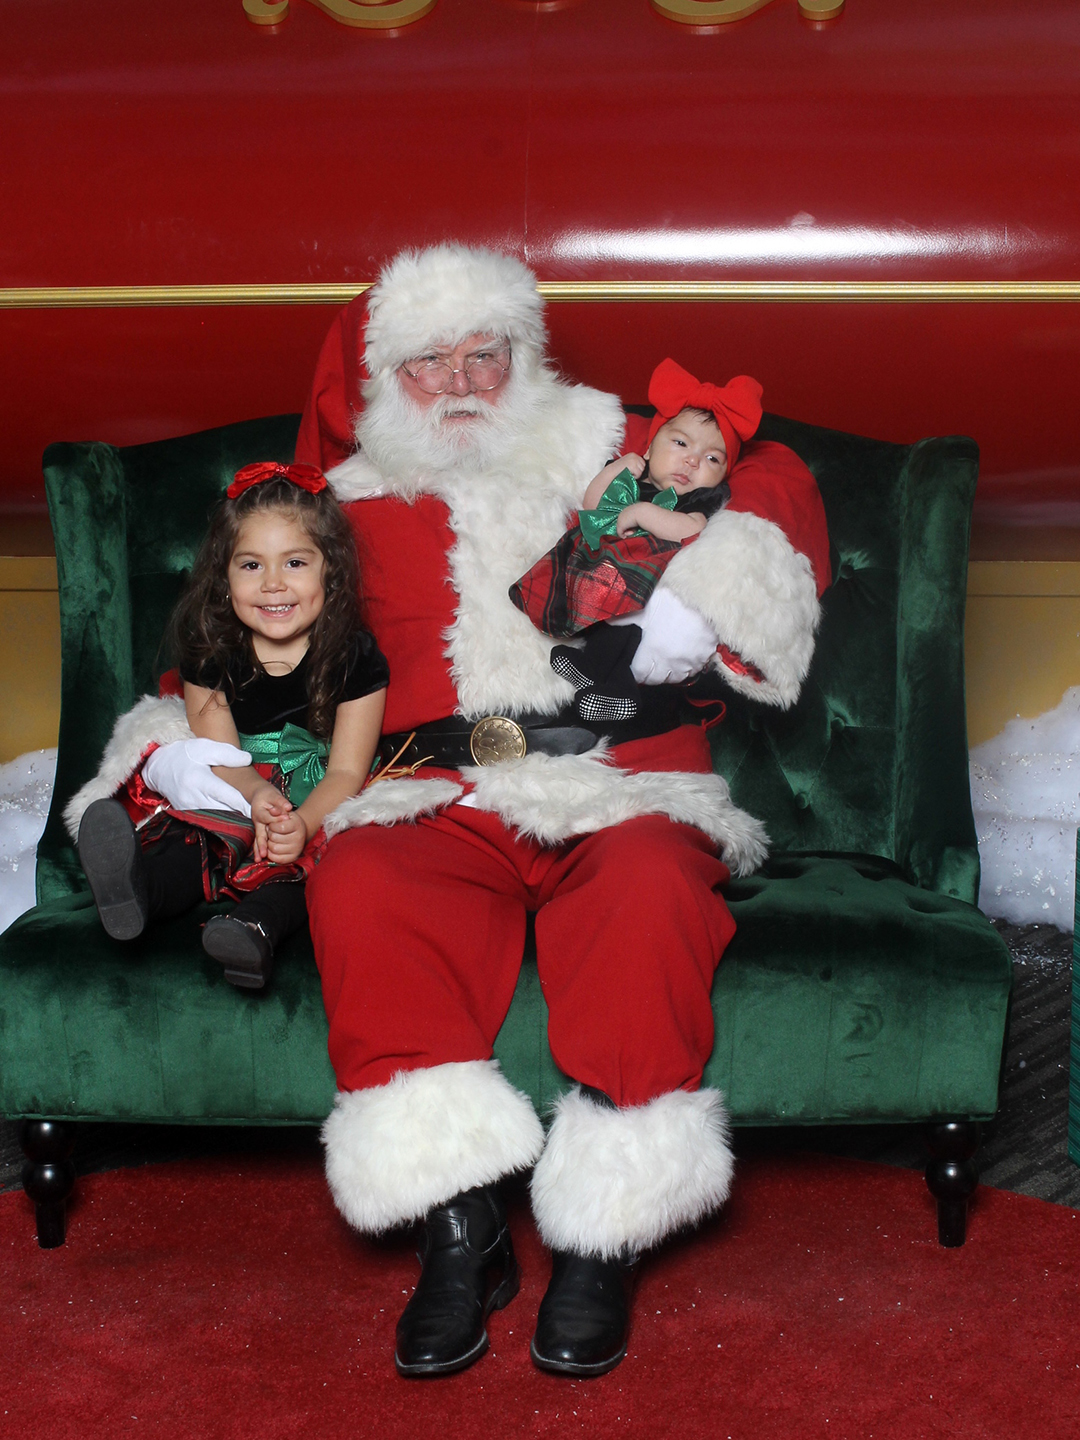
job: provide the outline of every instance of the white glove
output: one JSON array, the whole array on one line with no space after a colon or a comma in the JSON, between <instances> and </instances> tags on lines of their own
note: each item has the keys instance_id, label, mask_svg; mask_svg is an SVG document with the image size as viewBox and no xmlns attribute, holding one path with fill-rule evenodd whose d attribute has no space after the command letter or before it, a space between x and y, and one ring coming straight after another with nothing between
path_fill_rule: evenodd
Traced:
<instances>
[{"instance_id":1,"label":"white glove","mask_svg":"<svg viewBox=\"0 0 1080 1440\"><path fill-rule=\"evenodd\" d=\"M177 741L160 747L149 756L142 770L144 781L178 810L211 809L238 812L248 818L252 815L249 803L239 791L213 773L211 766L243 767L251 764L251 755L229 744L205 739L194 739L187 741Z\"/></svg>"},{"instance_id":2,"label":"white glove","mask_svg":"<svg viewBox=\"0 0 1080 1440\"><path fill-rule=\"evenodd\" d=\"M643 609L631 618L643 630L642 640L631 663L632 674L639 684L653 685L679 683L700 672L716 652L719 638L699 613L686 605L669 588L657 587Z\"/></svg>"}]
</instances>

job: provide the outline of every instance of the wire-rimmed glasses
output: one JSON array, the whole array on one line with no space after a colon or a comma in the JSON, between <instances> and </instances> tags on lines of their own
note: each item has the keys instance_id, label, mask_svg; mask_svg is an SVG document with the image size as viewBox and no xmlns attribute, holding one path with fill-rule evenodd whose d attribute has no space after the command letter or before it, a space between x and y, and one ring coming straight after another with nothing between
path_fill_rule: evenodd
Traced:
<instances>
[{"instance_id":1,"label":"wire-rimmed glasses","mask_svg":"<svg viewBox=\"0 0 1080 1440\"><path fill-rule=\"evenodd\" d=\"M445 393L453 385L456 374L465 373L472 391L477 392L491 391L498 386L511 364L511 350L508 342L500 345L484 348L466 356L460 369L453 367L449 359L436 356L423 356L404 362L401 367L425 393L436 395Z\"/></svg>"}]
</instances>

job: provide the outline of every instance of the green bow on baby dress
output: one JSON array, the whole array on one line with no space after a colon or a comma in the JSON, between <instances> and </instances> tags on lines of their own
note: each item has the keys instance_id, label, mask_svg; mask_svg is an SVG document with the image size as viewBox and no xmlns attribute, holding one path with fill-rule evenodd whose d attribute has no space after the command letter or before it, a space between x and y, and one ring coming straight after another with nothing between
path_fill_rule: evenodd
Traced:
<instances>
[{"instance_id":1,"label":"green bow on baby dress","mask_svg":"<svg viewBox=\"0 0 1080 1440\"><path fill-rule=\"evenodd\" d=\"M600 549L601 538L606 535L616 536L618 516L625 507L640 500L640 486L629 469L624 469L608 485L595 509L579 511L578 522L584 540L589 549L594 552ZM651 502L666 510L674 511L678 498L674 489L670 488L658 492Z\"/></svg>"}]
</instances>

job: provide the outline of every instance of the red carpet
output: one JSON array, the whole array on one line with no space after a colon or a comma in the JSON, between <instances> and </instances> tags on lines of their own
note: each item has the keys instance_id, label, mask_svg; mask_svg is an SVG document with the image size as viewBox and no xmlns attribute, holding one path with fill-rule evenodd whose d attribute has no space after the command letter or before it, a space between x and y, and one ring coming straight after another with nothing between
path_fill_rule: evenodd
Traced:
<instances>
[{"instance_id":1,"label":"red carpet","mask_svg":"<svg viewBox=\"0 0 1080 1440\"><path fill-rule=\"evenodd\" d=\"M168 1436L406 1440L501 1440L510 1436L670 1437L747 1440L868 1440L872 1437L1015 1437L1032 1430L1043 1440L1075 1440L1080 1428L1080 1213L1004 1192L982 1190L965 1249L948 1251L937 1246L932 1206L919 1173L813 1157L746 1161L727 1215L642 1268L628 1359L609 1376L587 1383L540 1375L528 1361L528 1341L547 1270L526 1209L513 1214L525 1279L519 1299L491 1322L492 1353L466 1374L435 1382L400 1381L392 1369L393 1326L417 1271L407 1241L373 1245L352 1235L332 1210L317 1164L297 1159L185 1162L84 1178L64 1249L44 1253L35 1246L30 1205L19 1191L0 1196L0 1407L4 1434L67 1437Z\"/></svg>"}]
</instances>

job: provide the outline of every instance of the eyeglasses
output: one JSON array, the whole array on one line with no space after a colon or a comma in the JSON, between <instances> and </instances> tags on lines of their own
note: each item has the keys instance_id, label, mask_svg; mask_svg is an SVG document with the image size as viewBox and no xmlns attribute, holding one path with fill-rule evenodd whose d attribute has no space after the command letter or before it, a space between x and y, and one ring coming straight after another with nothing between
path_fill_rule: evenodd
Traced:
<instances>
[{"instance_id":1,"label":"eyeglasses","mask_svg":"<svg viewBox=\"0 0 1080 1440\"><path fill-rule=\"evenodd\" d=\"M477 392L490 391L497 387L510 367L512 358L509 344L495 349L478 351L465 357L464 366L456 370L448 360L435 357L423 357L404 362L401 367L425 393L436 395L444 393L453 385L457 373L465 373L472 391Z\"/></svg>"}]
</instances>

